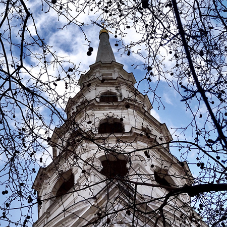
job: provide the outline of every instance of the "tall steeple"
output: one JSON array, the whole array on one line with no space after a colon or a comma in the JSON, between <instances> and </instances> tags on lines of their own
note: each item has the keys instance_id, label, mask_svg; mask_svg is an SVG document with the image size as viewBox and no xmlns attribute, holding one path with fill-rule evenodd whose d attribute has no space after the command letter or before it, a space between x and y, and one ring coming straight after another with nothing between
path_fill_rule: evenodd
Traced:
<instances>
[{"instance_id":1,"label":"tall steeple","mask_svg":"<svg viewBox=\"0 0 227 227\"><path fill-rule=\"evenodd\" d=\"M168 143L173 139L166 126L154 118L150 113L152 106L147 95L140 93L134 86L136 81L133 74L125 71L122 64L116 62L109 40L107 29L102 29L100 33L100 40L96 62L90 66L90 70L81 76L79 80L80 90L74 97L69 99L66 107L67 121L60 127L55 129L49 144L53 147L53 160L46 168L40 168L33 186L38 192L39 203L38 210L38 220L32 227L71 227L94 226L98 227L107 226L136 226L159 227L163 227L162 219L166 221L165 227L197 227L197 219L203 227L208 227L200 221L200 217L190 208L190 197L186 194L182 194L166 201L165 205L159 214L159 207L163 206L165 196L173 189L191 184L193 179L187 164L179 162L169 151Z\"/></svg>"},{"instance_id":2,"label":"tall steeple","mask_svg":"<svg viewBox=\"0 0 227 227\"><path fill-rule=\"evenodd\" d=\"M100 41L98 49L97 57L96 58L96 62L109 63L113 62L111 61L116 61L109 41L109 35L107 30L105 29L101 29L99 37Z\"/></svg>"}]
</instances>

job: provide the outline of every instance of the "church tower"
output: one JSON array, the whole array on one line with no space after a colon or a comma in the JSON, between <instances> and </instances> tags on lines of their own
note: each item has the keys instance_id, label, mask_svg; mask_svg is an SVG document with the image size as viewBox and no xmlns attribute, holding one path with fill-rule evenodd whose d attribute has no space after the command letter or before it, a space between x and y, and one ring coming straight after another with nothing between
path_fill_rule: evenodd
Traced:
<instances>
[{"instance_id":1,"label":"church tower","mask_svg":"<svg viewBox=\"0 0 227 227\"><path fill-rule=\"evenodd\" d=\"M74 97L69 99L65 110L67 114L67 121L60 127L55 129L50 141L53 151L53 160L46 168L40 168L33 186L37 190L39 199L38 212L38 219L33 227L60 227L103 226L155 226L159 227L168 226L178 227L183 226L206 226L198 215L190 207L190 198L188 194L179 194L166 199L172 188L180 187L193 184L193 178L187 164L179 162L170 152L168 144L173 139L166 126L155 119L150 113L152 106L147 96L140 93L134 86L136 82L133 74L125 71L122 64L116 62L109 40L109 33L103 28L100 32L100 41L96 61L87 73L81 76L79 80L80 90Z\"/></svg>"}]
</instances>

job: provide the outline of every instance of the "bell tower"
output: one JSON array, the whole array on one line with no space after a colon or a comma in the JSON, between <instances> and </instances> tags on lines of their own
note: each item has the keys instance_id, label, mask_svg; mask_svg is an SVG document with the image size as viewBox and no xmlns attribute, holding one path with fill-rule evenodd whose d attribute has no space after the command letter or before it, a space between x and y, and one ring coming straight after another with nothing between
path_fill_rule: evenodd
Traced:
<instances>
[{"instance_id":1,"label":"bell tower","mask_svg":"<svg viewBox=\"0 0 227 227\"><path fill-rule=\"evenodd\" d=\"M38 210L38 219L34 227L50 227L111 226L177 226L206 226L201 219L190 207L190 197L186 194L181 194L170 198L166 201L165 196L174 188L193 184L193 178L187 164L179 162L170 152L168 144L173 139L166 126L155 119L150 113L152 106L147 96L140 93L134 86L136 82L133 74L125 71L122 64L116 62L109 40L108 30L102 29L99 36L100 40L96 61L85 75L81 75L79 80L80 90L74 97L69 99L65 110L67 114L67 121L60 127L55 129L50 142L53 150L53 160L46 168L40 168L33 186L38 192L39 201Z\"/></svg>"}]
</instances>

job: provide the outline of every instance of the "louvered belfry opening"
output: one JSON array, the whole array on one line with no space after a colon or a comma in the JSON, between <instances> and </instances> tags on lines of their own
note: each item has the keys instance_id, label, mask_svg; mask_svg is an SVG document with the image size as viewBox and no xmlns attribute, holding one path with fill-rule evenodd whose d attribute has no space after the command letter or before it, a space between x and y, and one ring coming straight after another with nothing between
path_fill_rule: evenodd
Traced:
<instances>
[{"instance_id":1,"label":"louvered belfry opening","mask_svg":"<svg viewBox=\"0 0 227 227\"><path fill-rule=\"evenodd\" d=\"M122 122L121 123L120 119L114 118L109 118L105 119L101 121L98 129L98 133L102 133L100 134L106 133L110 133L108 134L115 133L123 133L124 131L124 126Z\"/></svg>"},{"instance_id":2,"label":"louvered belfry opening","mask_svg":"<svg viewBox=\"0 0 227 227\"><path fill-rule=\"evenodd\" d=\"M118 98L116 94L117 93L111 92L107 91L109 92L105 92L101 94L100 98L100 102L108 102L106 103L113 102L118 102Z\"/></svg>"}]
</instances>

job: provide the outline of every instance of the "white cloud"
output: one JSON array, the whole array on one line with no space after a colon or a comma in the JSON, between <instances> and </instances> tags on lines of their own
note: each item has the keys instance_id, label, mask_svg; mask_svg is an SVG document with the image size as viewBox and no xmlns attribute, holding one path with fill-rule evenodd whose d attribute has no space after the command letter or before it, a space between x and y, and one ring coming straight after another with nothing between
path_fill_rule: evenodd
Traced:
<instances>
[{"instance_id":1,"label":"white cloud","mask_svg":"<svg viewBox=\"0 0 227 227\"><path fill-rule=\"evenodd\" d=\"M160 122L161 122L161 118L159 114L153 109L151 109L150 114L156 119Z\"/></svg>"},{"instance_id":2,"label":"white cloud","mask_svg":"<svg viewBox=\"0 0 227 227\"><path fill-rule=\"evenodd\" d=\"M164 92L163 95L164 101L169 104L172 105L173 105L173 103L171 99L172 95L172 93L170 94L169 92L168 94Z\"/></svg>"},{"instance_id":3,"label":"white cloud","mask_svg":"<svg viewBox=\"0 0 227 227\"><path fill-rule=\"evenodd\" d=\"M44 167L49 165L53 160L52 155L52 148L49 146L46 151L42 152L38 152L35 156L36 160L39 165ZM42 157L42 162L40 162L41 160Z\"/></svg>"}]
</instances>

